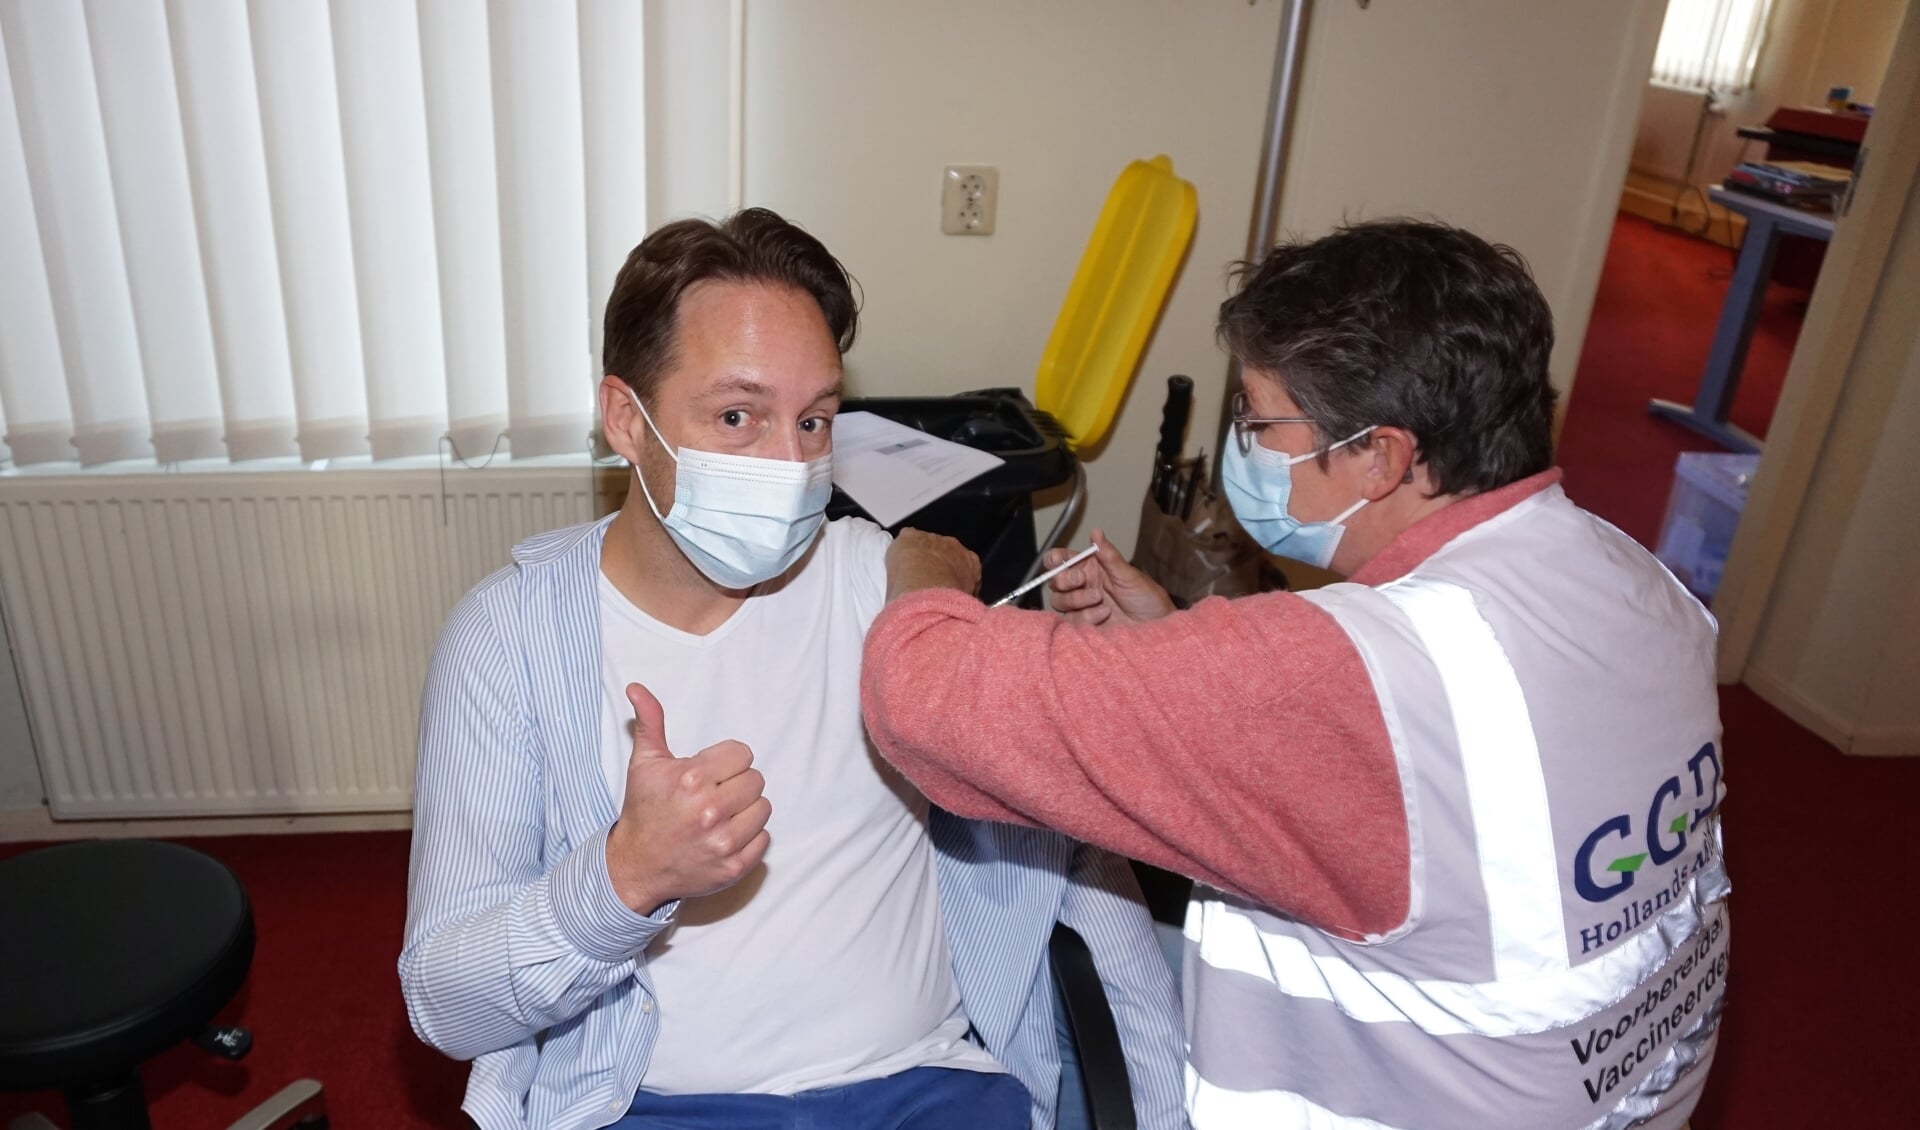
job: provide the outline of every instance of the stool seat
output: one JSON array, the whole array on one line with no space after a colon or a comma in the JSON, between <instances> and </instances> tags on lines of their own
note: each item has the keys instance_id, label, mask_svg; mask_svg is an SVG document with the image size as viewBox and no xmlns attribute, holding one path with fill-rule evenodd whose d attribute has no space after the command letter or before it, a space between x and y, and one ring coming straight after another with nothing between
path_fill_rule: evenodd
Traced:
<instances>
[{"instance_id":1,"label":"stool seat","mask_svg":"<svg viewBox=\"0 0 1920 1130\"><path fill-rule=\"evenodd\" d=\"M0 861L0 1090L78 1089L122 1077L152 1056L204 1029L241 986L253 957L255 924L244 888L228 868L205 854L174 844L137 840L107 840L59 845Z\"/></svg>"}]
</instances>

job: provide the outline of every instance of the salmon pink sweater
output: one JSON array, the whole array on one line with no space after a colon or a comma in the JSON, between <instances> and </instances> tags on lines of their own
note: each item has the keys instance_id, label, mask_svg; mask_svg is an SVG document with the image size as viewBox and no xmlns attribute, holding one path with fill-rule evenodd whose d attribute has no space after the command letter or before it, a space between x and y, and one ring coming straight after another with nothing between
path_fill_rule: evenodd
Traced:
<instances>
[{"instance_id":1,"label":"salmon pink sweater","mask_svg":"<svg viewBox=\"0 0 1920 1130\"><path fill-rule=\"evenodd\" d=\"M1088 628L1046 612L990 608L955 590L926 590L895 599L872 625L865 646L862 685L866 724L880 751L940 806L963 816L1046 826L1244 897L1350 939L1389 931L1406 920L1410 897L1410 847L1398 767L1371 678L1357 650L1331 615L1289 592L1207 601L1155 621ZM1399 578L1460 534L1559 480L1557 469L1449 505L1406 530L1351 578L1375 586Z\"/></svg>"}]
</instances>

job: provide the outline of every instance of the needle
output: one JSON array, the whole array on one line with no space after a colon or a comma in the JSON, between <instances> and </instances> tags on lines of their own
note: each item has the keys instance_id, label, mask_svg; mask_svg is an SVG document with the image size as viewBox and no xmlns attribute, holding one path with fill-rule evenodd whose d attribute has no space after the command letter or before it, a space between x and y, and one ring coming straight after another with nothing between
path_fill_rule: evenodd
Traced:
<instances>
[{"instance_id":1,"label":"needle","mask_svg":"<svg viewBox=\"0 0 1920 1130\"><path fill-rule=\"evenodd\" d=\"M1098 545L1091 545L1064 562L1027 582L993 603L990 607L998 607L1012 602L1071 567L1093 556L1097 551Z\"/></svg>"}]
</instances>

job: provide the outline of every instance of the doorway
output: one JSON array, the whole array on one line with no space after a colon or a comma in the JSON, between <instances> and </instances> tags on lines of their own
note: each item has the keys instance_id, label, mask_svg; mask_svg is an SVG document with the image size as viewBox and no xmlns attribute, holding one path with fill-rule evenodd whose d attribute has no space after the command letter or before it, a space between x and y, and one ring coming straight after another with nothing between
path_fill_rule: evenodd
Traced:
<instances>
[{"instance_id":1,"label":"doorway","mask_svg":"<svg viewBox=\"0 0 1920 1130\"><path fill-rule=\"evenodd\" d=\"M1851 160L1884 78L1907 0L1672 0L1641 112L1631 161L1560 437L1558 454L1570 496L1664 557L1700 596L1713 600L1756 459L1649 409L1654 400L1693 404L1708 370L1723 313L1742 293L1755 295L1753 326L1742 364L1726 367L1734 381L1726 422L1762 441L1768 435L1820 272L1820 244L1788 238L1758 287L1743 287L1734 270L1750 229L1739 197L1729 209L1715 192L1741 162L1815 158L1840 172ZM1800 136L1785 127L1833 134L1824 154L1799 152L1782 143ZM1775 138L1755 138L1772 121ZM1685 476L1676 498L1676 469Z\"/></svg>"}]
</instances>

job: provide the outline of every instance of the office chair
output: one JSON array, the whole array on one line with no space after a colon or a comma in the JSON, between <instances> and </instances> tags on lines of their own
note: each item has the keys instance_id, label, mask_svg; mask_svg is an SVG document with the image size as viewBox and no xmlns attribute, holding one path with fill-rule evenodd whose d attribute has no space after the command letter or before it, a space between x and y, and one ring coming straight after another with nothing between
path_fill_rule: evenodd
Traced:
<instances>
[{"instance_id":1,"label":"office chair","mask_svg":"<svg viewBox=\"0 0 1920 1130\"><path fill-rule=\"evenodd\" d=\"M185 1039L192 1038L209 1052L237 1060L251 1048L251 1036L242 1029L209 1027L245 980L254 951L254 923L245 890L230 870L207 855L178 845L138 840L77 842L33 851L0 862L0 1081L0 1091L59 1089L65 1100L72 1130L145 1130L150 1126L138 1065ZM322 1130L327 1126L320 1084L307 1078L293 1083L233 1124L230 1130ZM56 1124L38 1113L14 1119L11 1130L56 1130Z\"/></svg>"}]
</instances>

